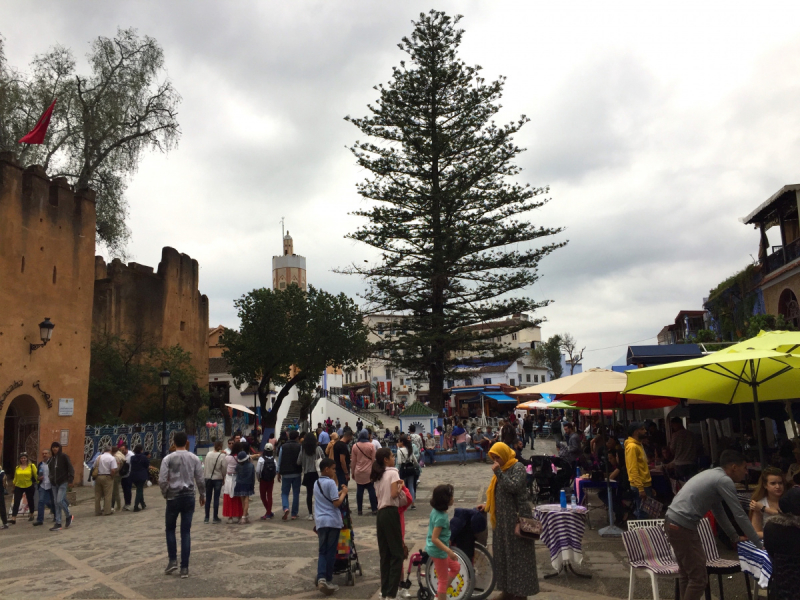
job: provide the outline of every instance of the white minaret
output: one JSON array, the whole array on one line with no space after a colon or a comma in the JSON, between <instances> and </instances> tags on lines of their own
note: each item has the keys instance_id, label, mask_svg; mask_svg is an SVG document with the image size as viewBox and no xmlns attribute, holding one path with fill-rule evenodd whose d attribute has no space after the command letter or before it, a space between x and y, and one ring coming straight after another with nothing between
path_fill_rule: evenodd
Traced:
<instances>
[{"instance_id":1,"label":"white minaret","mask_svg":"<svg viewBox=\"0 0 800 600\"><path fill-rule=\"evenodd\" d=\"M293 240L288 231L283 236L283 256L273 256L272 262L273 270L273 289L278 290L282 290L292 284L298 285L302 290L306 291L307 287L306 280L306 258L302 256L294 254L293 244Z\"/></svg>"}]
</instances>

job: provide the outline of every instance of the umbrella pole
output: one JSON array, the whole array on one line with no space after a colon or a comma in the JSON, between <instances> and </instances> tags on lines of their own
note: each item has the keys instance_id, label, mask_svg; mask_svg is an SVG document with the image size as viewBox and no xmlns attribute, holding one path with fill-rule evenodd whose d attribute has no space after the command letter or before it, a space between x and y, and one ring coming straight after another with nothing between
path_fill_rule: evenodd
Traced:
<instances>
[{"instance_id":1,"label":"umbrella pole","mask_svg":"<svg viewBox=\"0 0 800 600\"><path fill-rule=\"evenodd\" d=\"M794 438L798 438L798 432L797 427L792 410L792 404L789 400L785 400L785 409L789 416L792 427Z\"/></svg>"},{"instance_id":2,"label":"umbrella pole","mask_svg":"<svg viewBox=\"0 0 800 600\"><path fill-rule=\"evenodd\" d=\"M757 389L758 385L756 377L756 372L754 366L754 362L751 358L750 362L751 372L751 386L753 395L755 416L757 432L757 439L759 446L759 458L762 471L767 466L764 459L763 448L763 444L761 432L760 413L758 403L758 393Z\"/></svg>"},{"instance_id":3,"label":"umbrella pole","mask_svg":"<svg viewBox=\"0 0 800 600\"><path fill-rule=\"evenodd\" d=\"M605 457L605 474L607 493L609 522L608 526L600 529L598 532L601 537L619 537L623 534L622 530L614 525L613 499L611 491L609 467L607 455L608 451L605 441L600 452L602 457ZM599 393L600 415L600 430L601 440L604 430L603 405L602 397L602 393Z\"/></svg>"}]
</instances>

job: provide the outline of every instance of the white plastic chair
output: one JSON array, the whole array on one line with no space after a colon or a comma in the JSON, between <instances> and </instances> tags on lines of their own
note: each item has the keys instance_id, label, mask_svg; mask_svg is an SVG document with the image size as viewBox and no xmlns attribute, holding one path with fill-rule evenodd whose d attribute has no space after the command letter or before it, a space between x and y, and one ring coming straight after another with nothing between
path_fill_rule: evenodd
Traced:
<instances>
[{"instance_id":1,"label":"white plastic chair","mask_svg":"<svg viewBox=\"0 0 800 600\"><path fill-rule=\"evenodd\" d=\"M659 595L656 575L678 576L678 567L673 552L663 528L664 519L651 519L649 520L636 520L628 521L628 531L623 532L623 541L630 566L629 587L629 600L633 600L635 583L634 569L644 569L650 578L654 600L659 600ZM676 595L678 583L676 578Z\"/></svg>"}]
</instances>

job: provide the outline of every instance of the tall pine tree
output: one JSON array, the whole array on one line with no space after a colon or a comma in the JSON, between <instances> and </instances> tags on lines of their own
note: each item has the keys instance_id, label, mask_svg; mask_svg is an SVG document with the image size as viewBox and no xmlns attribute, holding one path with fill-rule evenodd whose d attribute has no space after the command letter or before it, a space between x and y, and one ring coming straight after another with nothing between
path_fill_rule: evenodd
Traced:
<instances>
[{"instance_id":1,"label":"tall pine tree","mask_svg":"<svg viewBox=\"0 0 800 600\"><path fill-rule=\"evenodd\" d=\"M512 356L516 351L501 347L496 338L539 324L537 320L506 319L500 328L469 327L547 306L548 301L537 301L514 293L536 282L538 261L564 244L554 243L536 247L529 242L561 232L559 228L537 227L520 216L545 204L547 189L509 182L520 170L512 161L523 151L513 143L513 136L528 120L525 116L505 126L494 123L505 78L489 83L478 75L482 67L466 65L457 55L464 31L456 28L460 19L434 10L415 21L413 33L398 46L410 57L395 68L388 84L375 87L380 96L366 118L346 118L372 141L358 142L351 148L359 165L373 174L358 186L358 192L373 205L356 213L370 222L348 236L382 251L378 266L353 265L339 272L362 275L369 281L364 297L373 309L404 315L396 327L397 337L377 345L392 349L391 364L430 383L430 406L442 408L445 378L457 362L456 351L490 356Z\"/></svg>"}]
</instances>

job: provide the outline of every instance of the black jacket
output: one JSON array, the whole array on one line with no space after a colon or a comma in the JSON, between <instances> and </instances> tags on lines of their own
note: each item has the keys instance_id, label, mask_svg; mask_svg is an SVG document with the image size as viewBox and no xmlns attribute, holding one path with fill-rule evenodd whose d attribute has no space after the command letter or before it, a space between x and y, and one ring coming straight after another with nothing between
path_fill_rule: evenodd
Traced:
<instances>
[{"instance_id":1,"label":"black jacket","mask_svg":"<svg viewBox=\"0 0 800 600\"><path fill-rule=\"evenodd\" d=\"M49 476L52 486L56 487L65 483L73 483L74 477L74 468L68 456L61 449L57 454L52 456L47 462L49 470Z\"/></svg>"},{"instance_id":2,"label":"black jacket","mask_svg":"<svg viewBox=\"0 0 800 600\"><path fill-rule=\"evenodd\" d=\"M150 463L148 458L143 452L138 454L133 454L130 463L130 481L133 483L141 483L146 482L149 478L149 469Z\"/></svg>"},{"instance_id":3,"label":"black jacket","mask_svg":"<svg viewBox=\"0 0 800 600\"><path fill-rule=\"evenodd\" d=\"M289 440L281 446L280 453L279 475L283 475L302 474L302 466L298 462L298 458L301 450L301 446L297 441Z\"/></svg>"}]
</instances>

